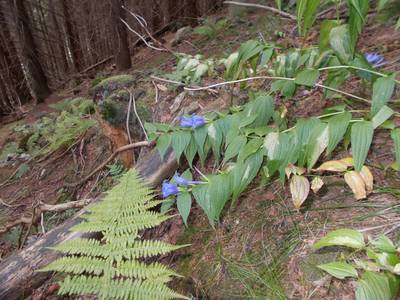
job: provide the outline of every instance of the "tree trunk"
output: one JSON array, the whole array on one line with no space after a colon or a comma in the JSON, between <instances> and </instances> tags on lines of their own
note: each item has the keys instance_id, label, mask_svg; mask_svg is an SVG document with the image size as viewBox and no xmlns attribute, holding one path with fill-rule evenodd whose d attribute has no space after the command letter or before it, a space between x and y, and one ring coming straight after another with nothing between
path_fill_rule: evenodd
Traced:
<instances>
[{"instance_id":1,"label":"tree trunk","mask_svg":"<svg viewBox=\"0 0 400 300\"><path fill-rule=\"evenodd\" d=\"M49 12L54 28L55 33L59 40L57 44L58 51L58 55L59 59L57 59L58 68L61 72L59 73L64 75L68 68L68 62L66 58L66 53L64 45L64 35L63 35L59 25L55 11L54 4L54 0L49 0L48 7L49 5Z\"/></svg>"},{"instance_id":2,"label":"tree trunk","mask_svg":"<svg viewBox=\"0 0 400 300\"><path fill-rule=\"evenodd\" d=\"M74 67L76 72L80 71L83 65L83 54L80 43L79 39L79 35L73 22L70 9L70 4L73 2L66 0L62 0L62 7L64 16L65 28L67 36L68 44L71 55L72 63Z\"/></svg>"},{"instance_id":3,"label":"tree trunk","mask_svg":"<svg viewBox=\"0 0 400 300\"><path fill-rule=\"evenodd\" d=\"M16 102L25 103L31 98L28 85L27 87L25 76L22 69L22 66L19 60L15 46L10 33L7 26L6 20L0 5L0 24L4 24L0 29L0 65L2 70L7 70L2 72L3 82L5 91L8 93L8 98L16 100Z\"/></svg>"},{"instance_id":4,"label":"tree trunk","mask_svg":"<svg viewBox=\"0 0 400 300\"><path fill-rule=\"evenodd\" d=\"M31 293L33 289L42 285L52 274L51 272L35 272L61 256L63 254L47 248L56 245L63 241L84 237L96 237L96 234L84 234L77 232L70 232L71 227L79 223L82 215L86 210L82 209L73 217L51 231L47 233L40 239L28 247L3 260L0 264L0 299L4 299L11 300L25 298ZM149 153L150 154L137 164L136 168L148 185L155 187L159 185L166 178L172 176L178 167L174 154L170 149L166 154L164 160L160 159L157 148Z\"/></svg>"},{"instance_id":5,"label":"tree trunk","mask_svg":"<svg viewBox=\"0 0 400 300\"><path fill-rule=\"evenodd\" d=\"M129 49L126 29L125 25L121 22L120 18L125 20L124 16L125 16L124 10L121 8L122 2L119 0L111 0L111 19L112 17L111 23L113 27L114 36L115 40L114 50L114 54L116 66L118 70L124 70L128 69L132 67Z\"/></svg>"},{"instance_id":6,"label":"tree trunk","mask_svg":"<svg viewBox=\"0 0 400 300\"><path fill-rule=\"evenodd\" d=\"M22 57L27 71L29 75L29 81L33 92L38 102L43 102L46 97L51 93L47 82L47 78L40 62L36 45L30 28L28 15L24 4L24 0L14 0L15 5L16 25L18 33Z\"/></svg>"}]
</instances>

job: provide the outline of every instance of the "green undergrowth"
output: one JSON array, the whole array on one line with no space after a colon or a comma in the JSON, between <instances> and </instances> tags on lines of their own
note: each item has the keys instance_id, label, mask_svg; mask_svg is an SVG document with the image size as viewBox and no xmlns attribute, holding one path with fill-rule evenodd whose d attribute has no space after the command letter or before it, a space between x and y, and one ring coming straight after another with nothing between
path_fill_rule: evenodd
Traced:
<instances>
[{"instance_id":1,"label":"green undergrowth","mask_svg":"<svg viewBox=\"0 0 400 300\"><path fill-rule=\"evenodd\" d=\"M215 230L206 227L206 219L196 215L196 219L185 231L180 238L179 243L191 243L192 247L186 250L179 260L177 271L186 277L179 283L181 289L190 290L194 297L217 299L286 299L285 267L290 256L295 250L300 241L301 233L296 223L287 223L281 229L277 230L281 224L276 224L276 218L271 212L281 214L287 209L282 199L277 202L265 201L263 192L250 192L249 196L243 198L237 208L227 211L226 216L220 226ZM193 250L202 248L200 251Z\"/></svg>"},{"instance_id":2,"label":"green undergrowth","mask_svg":"<svg viewBox=\"0 0 400 300\"><path fill-rule=\"evenodd\" d=\"M28 153L32 156L44 155L70 145L79 137L81 136L90 128L97 125L97 121L93 118L94 108L94 104L92 100L80 98L66 100L53 105L58 112L51 113L32 124L26 124L13 128L20 139L18 146L20 150Z\"/></svg>"}]
</instances>

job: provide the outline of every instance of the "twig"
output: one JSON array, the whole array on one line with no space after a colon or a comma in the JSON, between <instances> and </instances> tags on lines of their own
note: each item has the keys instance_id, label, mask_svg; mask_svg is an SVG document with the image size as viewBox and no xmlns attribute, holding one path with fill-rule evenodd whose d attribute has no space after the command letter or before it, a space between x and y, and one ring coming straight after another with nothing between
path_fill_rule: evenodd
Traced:
<instances>
[{"instance_id":1,"label":"twig","mask_svg":"<svg viewBox=\"0 0 400 300\"><path fill-rule=\"evenodd\" d=\"M37 207L35 207L33 213L32 217L27 217L23 216L20 218L6 225L0 229L0 234L4 233L8 231L14 227L20 225L29 224L28 231L29 232L32 225L35 221L36 216L41 215L45 212L61 212L70 209L77 208L81 208L89 204L93 199L82 199L84 200L73 201L65 203L55 205L51 205L42 203ZM44 230L44 225L42 224L43 220L41 221L42 227L43 232ZM25 238L21 244L23 246Z\"/></svg>"},{"instance_id":2,"label":"twig","mask_svg":"<svg viewBox=\"0 0 400 300\"><path fill-rule=\"evenodd\" d=\"M139 142L134 143L126 145L125 145L115 150L107 159L91 172L91 173L81 180L77 182L73 183L65 183L64 187L75 187L80 185L84 183L88 180L95 174L101 170L113 159L120 153L128 150L140 147L147 147L151 146L154 142L145 141L141 141Z\"/></svg>"},{"instance_id":3,"label":"twig","mask_svg":"<svg viewBox=\"0 0 400 300\"><path fill-rule=\"evenodd\" d=\"M146 141L150 141L149 140L147 133L143 124L137 111L135 98L133 94L131 93L132 98L133 108L135 114L142 129L145 136Z\"/></svg>"},{"instance_id":4,"label":"twig","mask_svg":"<svg viewBox=\"0 0 400 300\"><path fill-rule=\"evenodd\" d=\"M152 83L155 89L155 102L158 103L158 88L155 82L154 81L153 79L152 82Z\"/></svg>"},{"instance_id":5,"label":"twig","mask_svg":"<svg viewBox=\"0 0 400 300\"><path fill-rule=\"evenodd\" d=\"M185 86L185 83L177 81L167 79L159 77L152 75L151 74L150 78L160 81L169 83L176 84L180 86Z\"/></svg>"},{"instance_id":6,"label":"twig","mask_svg":"<svg viewBox=\"0 0 400 300\"><path fill-rule=\"evenodd\" d=\"M42 211L41 215L41 219L40 224L41 224L42 234L45 234L46 233L44 225L44 214Z\"/></svg>"},{"instance_id":7,"label":"twig","mask_svg":"<svg viewBox=\"0 0 400 300\"><path fill-rule=\"evenodd\" d=\"M156 44L157 44L161 47L166 51L171 53L171 54L175 55L175 53L169 48L164 45L156 39L154 37L149 30L148 27L146 20L141 16L129 10L124 6L122 6L122 8L129 12L137 21L144 30L150 39Z\"/></svg>"},{"instance_id":8,"label":"twig","mask_svg":"<svg viewBox=\"0 0 400 300\"><path fill-rule=\"evenodd\" d=\"M188 87L184 86L184 89L190 91L195 91L208 90L212 88L221 86L226 85L238 83L250 81L264 79L275 80L279 80L294 81L294 78L279 77L269 76L257 76L255 77L250 77L237 80L228 81L201 87ZM350 93L317 83L314 83L315 86L320 88L330 90L350 97L364 102L369 104L372 102L369 100ZM171 81L161 78L153 76L150 76L154 79L167 82ZM173 83L177 84L186 85L181 82L172 82Z\"/></svg>"},{"instance_id":9,"label":"twig","mask_svg":"<svg viewBox=\"0 0 400 300\"><path fill-rule=\"evenodd\" d=\"M120 21L123 22L128 29L129 30L136 35L144 42L146 46L154 50L161 51L168 51L165 49L163 49L155 47L148 43L144 37L130 27L128 23L127 23L121 18L120 17Z\"/></svg>"},{"instance_id":10,"label":"twig","mask_svg":"<svg viewBox=\"0 0 400 300\"><path fill-rule=\"evenodd\" d=\"M280 10L273 7L263 5L259 4L248 3L244 3L233 1L225 1L222 3L226 4L230 4L240 6L248 7L252 7L264 9L287 18L291 19L296 21L298 19L293 15Z\"/></svg>"},{"instance_id":11,"label":"twig","mask_svg":"<svg viewBox=\"0 0 400 300\"><path fill-rule=\"evenodd\" d=\"M133 96L130 90L128 90L130 96L128 106L126 120L126 129L128 137L129 143L132 144L132 140L130 132L129 125L131 109L133 98Z\"/></svg>"}]
</instances>

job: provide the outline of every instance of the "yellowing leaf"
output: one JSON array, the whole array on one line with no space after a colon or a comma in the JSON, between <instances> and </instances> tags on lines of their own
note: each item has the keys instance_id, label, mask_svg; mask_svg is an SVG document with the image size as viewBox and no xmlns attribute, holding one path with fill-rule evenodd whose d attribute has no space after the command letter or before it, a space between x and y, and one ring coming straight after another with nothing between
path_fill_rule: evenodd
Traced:
<instances>
[{"instance_id":1,"label":"yellowing leaf","mask_svg":"<svg viewBox=\"0 0 400 300\"><path fill-rule=\"evenodd\" d=\"M343 158L338 161L345 163L343 164L345 164L349 167L352 167L354 164L353 158L351 157L345 157L347 158Z\"/></svg>"},{"instance_id":2,"label":"yellowing leaf","mask_svg":"<svg viewBox=\"0 0 400 300\"><path fill-rule=\"evenodd\" d=\"M349 186L351 188L355 198L358 200L366 198L367 194L366 193L366 188L365 183L363 179L359 173L355 171L350 171L345 173L344 177L345 181Z\"/></svg>"},{"instance_id":3,"label":"yellowing leaf","mask_svg":"<svg viewBox=\"0 0 400 300\"><path fill-rule=\"evenodd\" d=\"M317 193L321 188L324 184L324 183L320 177L318 176L314 177L314 178L311 183L311 188L314 193Z\"/></svg>"},{"instance_id":4,"label":"yellowing leaf","mask_svg":"<svg viewBox=\"0 0 400 300\"><path fill-rule=\"evenodd\" d=\"M342 172L346 171L348 167L348 164L340 160L332 160L330 161L325 162L316 170L321 171Z\"/></svg>"},{"instance_id":5,"label":"yellowing leaf","mask_svg":"<svg viewBox=\"0 0 400 300\"><path fill-rule=\"evenodd\" d=\"M289 164L288 167L285 168L285 172L288 179L290 178L291 174L297 175L301 175L305 173L306 171L306 169L302 167L298 167L292 164Z\"/></svg>"},{"instance_id":6,"label":"yellowing leaf","mask_svg":"<svg viewBox=\"0 0 400 300\"><path fill-rule=\"evenodd\" d=\"M373 176L371 172L368 167L365 166L364 165L359 173L363 180L365 184L367 195L371 193L373 190Z\"/></svg>"},{"instance_id":7,"label":"yellowing leaf","mask_svg":"<svg viewBox=\"0 0 400 300\"><path fill-rule=\"evenodd\" d=\"M299 209L304 201L305 201L309 193L310 189L310 184L308 180L304 176L294 175L291 180L290 185L290 189L292 197L292 200L296 209Z\"/></svg>"}]
</instances>

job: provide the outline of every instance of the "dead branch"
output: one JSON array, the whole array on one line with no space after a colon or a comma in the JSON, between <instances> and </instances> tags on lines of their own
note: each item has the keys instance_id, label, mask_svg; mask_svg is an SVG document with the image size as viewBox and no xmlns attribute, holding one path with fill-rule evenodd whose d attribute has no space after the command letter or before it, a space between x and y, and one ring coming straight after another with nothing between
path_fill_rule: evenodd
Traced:
<instances>
[{"instance_id":1,"label":"dead branch","mask_svg":"<svg viewBox=\"0 0 400 300\"><path fill-rule=\"evenodd\" d=\"M29 228L37 221L39 215L40 215L44 212L61 212L70 209L77 208L81 208L89 204L93 199L82 199L84 200L73 201L65 203L53 205L42 203L37 207L35 207L33 211L32 216L24 216L12 222L5 225L4 227L0 228L0 234L7 232L13 228L19 225L28 224Z\"/></svg>"},{"instance_id":2,"label":"dead branch","mask_svg":"<svg viewBox=\"0 0 400 300\"><path fill-rule=\"evenodd\" d=\"M227 4L229 4L234 5L248 7L252 7L264 9L274 13L290 19L293 20L297 20L297 18L293 15L280 10L273 7L258 4L248 3L244 3L233 1L225 1L222 3Z\"/></svg>"},{"instance_id":3,"label":"dead branch","mask_svg":"<svg viewBox=\"0 0 400 300\"><path fill-rule=\"evenodd\" d=\"M74 187L79 186L84 183L88 180L95 174L101 170L113 159L120 153L128 150L140 147L148 147L154 144L153 143L153 142L144 141L140 141L140 142L133 143L131 144L125 145L117 149L101 164L91 172L91 173L81 180L77 182L73 183L67 183L63 186L70 187Z\"/></svg>"}]
</instances>

